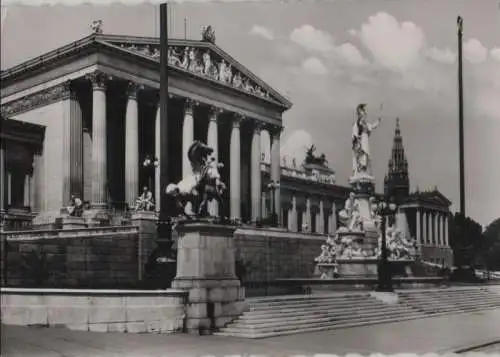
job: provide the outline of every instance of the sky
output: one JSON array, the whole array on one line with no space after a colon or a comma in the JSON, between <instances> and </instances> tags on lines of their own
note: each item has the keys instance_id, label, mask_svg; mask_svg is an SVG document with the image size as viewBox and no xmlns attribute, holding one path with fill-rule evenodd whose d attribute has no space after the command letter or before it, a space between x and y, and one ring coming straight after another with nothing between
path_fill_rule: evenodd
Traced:
<instances>
[{"instance_id":1,"label":"sky","mask_svg":"<svg viewBox=\"0 0 500 357\"><path fill-rule=\"evenodd\" d=\"M293 107L283 115L284 130L280 150L289 163L294 156L298 163L303 159L306 147L314 143L320 153L324 152L331 167L336 171L337 183L346 185L351 172L350 138L355 106L359 103L367 103L369 120L375 120L383 103L383 122L371 137L374 175L380 192L389 161L397 116L399 120L409 166L411 189L431 190L436 187L453 202L451 209L455 212L459 207L457 52L457 36L456 19L459 14L464 18L464 92L466 207L467 214L484 226L500 216L500 62L500 2L496 0L305 0L288 2L240 1L231 3L215 3L196 1L170 4L170 37L200 39L201 26L212 25L216 32L216 43L261 78L292 101ZM104 33L143 36L159 36L159 10L157 5L143 4L135 6L116 5L102 6L85 5L73 7L54 6L2 8L1 69L7 68L89 34L91 20L102 19ZM265 135L262 143L268 151L269 139Z\"/></svg>"}]
</instances>

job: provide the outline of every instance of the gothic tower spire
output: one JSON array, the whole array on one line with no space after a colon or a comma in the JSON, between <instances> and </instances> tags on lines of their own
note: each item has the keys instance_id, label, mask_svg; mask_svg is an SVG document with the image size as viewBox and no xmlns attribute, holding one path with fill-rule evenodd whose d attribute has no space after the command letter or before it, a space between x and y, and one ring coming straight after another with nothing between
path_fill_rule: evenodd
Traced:
<instances>
[{"instance_id":1,"label":"gothic tower spire","mask_svg":"<svg viewBox=\"0 0 500 357\"><path fill-rule=\"evenodd\" d=\"M392 196L399 202L409 195L409 182L408 163L405 155L402 136L401 137L400 122L399 118L397 118L392 150L391 157L388 166L388 172L384 181L386 195Z\"/></svg>"}]
</instances>

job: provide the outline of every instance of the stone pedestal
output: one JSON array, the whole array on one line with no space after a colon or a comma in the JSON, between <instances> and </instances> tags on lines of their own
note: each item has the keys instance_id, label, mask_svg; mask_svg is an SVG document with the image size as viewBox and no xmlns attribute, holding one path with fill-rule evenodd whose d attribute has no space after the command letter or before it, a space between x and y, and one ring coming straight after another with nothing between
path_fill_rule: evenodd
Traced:
<instances>
[{"instance_id":1,"label":"stone pedestal","mask_svg":"<svg viewBox=\"0 0 500 357\"><path fill-rule=\"evenodd\" d=\"M339 276L343 278L377 278L377 265L379 260L375 258L353 258L351 259L337 259L338 268L337 268Z\"/></svg>"},{"instance_id":2,"label":"stone pedestal","mask_svg":"<svg viewBox=\"0 0 500 357\"><path fill-rule=\"evenodd\" d=\"M245 295L244 290L235 274L235 252L233 235L236 227L219 225L204 221L179 222L176 228L179 236L177 259L177 275L172 284L172 288L185 290L189 292L186 311L185 329L187 333L210 334L237 318L245 309Z\"/></svg>"},{"instance_id":3,"label":"stone pedestal","mask_svg":"<svg viewBox=\"0 0 500 357\"><path fill-rule=\"evenodd\" d=\"M60 218L60 222L62 229L73 229L86 228L87 224L84 218L83 217L65 216Z\"/></svg>"},{"instance_id":4,"label":"stone pedestal","mask_svg":"<svg viewBox=\"0 0 500 357\"><path fill-rule=\"evenodd\" d=\"M154 249L157 233L157 214L153 211L138 211L131 214L130 223L131 225L139 227L138 242L138 279L142 280L144 273L144 267L147 262L149 256Z\"/></svg>"}]
</instances>

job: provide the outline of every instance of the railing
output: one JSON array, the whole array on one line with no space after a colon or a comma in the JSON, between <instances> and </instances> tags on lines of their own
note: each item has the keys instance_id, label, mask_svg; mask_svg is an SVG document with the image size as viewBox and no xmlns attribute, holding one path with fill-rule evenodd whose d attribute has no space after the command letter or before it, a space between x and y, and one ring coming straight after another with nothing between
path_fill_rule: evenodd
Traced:
<instances>
[{"instance_id":1,"label":"railing","mask_svg":"<svg viewBox=\"0 0 500 357\"><path fill-rule=\"evenodd\" d=\"M280 171L281 176L291 177L304 180L325 184L329 184L334 185L336 181L335 180L335 174L327 175L318 174L316 175L310 174L300 169L296 168L281 166ZM265 162L261 162L261 172L270 173L270 164Z\"/></svg>"}]
</instances>

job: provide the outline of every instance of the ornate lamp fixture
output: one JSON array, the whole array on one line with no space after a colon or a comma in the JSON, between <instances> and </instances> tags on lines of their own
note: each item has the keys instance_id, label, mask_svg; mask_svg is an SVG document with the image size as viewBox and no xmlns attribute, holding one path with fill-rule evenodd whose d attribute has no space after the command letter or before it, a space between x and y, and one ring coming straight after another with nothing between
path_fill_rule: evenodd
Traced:
<instances>
[{"instance_id":1,"label":"ornate lamp fixture","mask_svg":"<svg viewBox=\"0 0 500 357\"><path fill-rule=\"evenodd\" d=\"M391 267L388 258L388 254L386 236L386 226L387 216L393 215L397 209L397 205L390 199L386 198L377 203L375 200L371 200L372 204L372 211L381 218L381 259L378 265L378 283L376 291L385 292L393 292Z\"/></svg>"},{"instance_id":2,"label":"ornate lamp fixture","mask_svg":"<svg viewBox=\"0 0 500 357\"><path fill-rule=\"evenodd\" d=\"M278 222L276 210L276 202L275 193L278 188L279 190L280 185L280 181L278 180L276 181L272 180L267 184L267 188L272 192L271 200L272 204L272 224L275 228L276 227Z\"/></svg>"}]
</instances>

